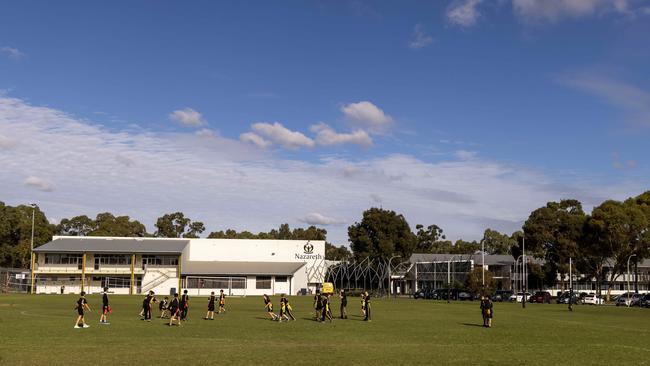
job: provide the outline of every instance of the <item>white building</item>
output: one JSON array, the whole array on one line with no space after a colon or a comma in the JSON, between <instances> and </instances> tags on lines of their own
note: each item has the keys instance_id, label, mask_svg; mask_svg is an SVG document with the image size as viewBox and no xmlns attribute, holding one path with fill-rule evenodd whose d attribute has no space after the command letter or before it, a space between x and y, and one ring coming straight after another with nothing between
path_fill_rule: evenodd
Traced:
<instances>
[{"instance_id":1,"label":"white building","mask_svg":"<svg viewBox=\"0 0 650 366\"><path fill-rule=\"evenodd\" d=\"M287 240L208 239L195 239L84 237L55 236L51 242L34 249L32 277L36 293L77 293L83 290L89 293L97 293L107 286L112 293L131 294L145 293L151 290L159 294L167 294L186 289L192 295L204 295L223 289L228 295L295 294L314 290L324 281L325 269L325 241Z\"/></svg>"}]
</instances>

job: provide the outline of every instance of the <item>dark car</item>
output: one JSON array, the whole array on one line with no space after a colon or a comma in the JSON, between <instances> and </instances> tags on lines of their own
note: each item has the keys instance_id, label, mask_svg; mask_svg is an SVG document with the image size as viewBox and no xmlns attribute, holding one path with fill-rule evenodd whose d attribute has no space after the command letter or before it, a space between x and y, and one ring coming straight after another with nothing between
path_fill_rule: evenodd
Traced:
<instances>
[{"instance_id":1,"label":"dark car","mask_svg":"<svg viewBox=\"0 0 650 366\"><path fill-rule=\"evenodd\" d=\"M640 305L641 307L650 308L650 293L646 293L641 299L640 301Z\"/></svg>"},{"instance_id":2,"label":"dark car","mask_svg":"<svg viewBox=\"0 0 650 366\"><path fill-rule=\"evenodd\" d=\"M491 297L493 302L499 302L508 301L511 296L512 296L513 292L509 290L497 290L493 296Z\"/></svg>"},{"instance_id":3,"label":"dark car","mask_svg":"<svg viewBox=\"0 0 650 366\"><path fill-rule=\"evenodd\" d=\"M464 291L462 291L458 293L458 300L465 301L473 301L475 297L475 296L470 293L471 292Z\"/></svg>"},{"instance_id":4,"label":"dark car","mask_svg":"<svg viewBox=\"0 0 650 366\"><path fill-rule=\"evenodd\" d=\"M558 296L556 300L557 304L569 304L570 292L566 292L562 293ZM574 304L578 304L580 299L578 294L574 292L573 294L572 303Z\"/></svg>"},{"instance_id":5,"label":"dark car","mask_svg":"<svg viewBox=\"0 0 650 366\"><path fill-rule=\"evenodd\" d=\"M460 289L453 288L451 289L442 289L436 290L440 300L458 300L459 290Z\"/></svg>"},{"instance_id":6,"label":"dark car","mask_svg":"<svg viewBox=\"0 0 650 366\"><path fill-rule=\"evenodd\" d=\"M433 290L431 289L420 289L413 294L413 298L416 299L422 298L423 299L432 299L433 297Z\"/></svg>"},{"instance_id":7,"label":"dark car","mask_svg":"<svg viewBox=\"0 0 650 366\"><path fill-rule=\"evenodd\" d=\"M535 293L529 298L529 302L534 303L545 303L550 304L551 302L551 295L549 292L545 291L539 291Z\"/></svg>"}]
</instances>

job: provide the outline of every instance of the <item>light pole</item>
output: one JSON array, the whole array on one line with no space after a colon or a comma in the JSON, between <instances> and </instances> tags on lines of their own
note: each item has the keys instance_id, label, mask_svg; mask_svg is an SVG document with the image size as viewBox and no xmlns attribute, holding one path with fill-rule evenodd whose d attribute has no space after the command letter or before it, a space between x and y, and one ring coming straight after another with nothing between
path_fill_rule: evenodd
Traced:
<instances>
[{"instance_id":1,"label":"light pole","mask_svg":"<svg viewBox=\"0 0 650 366\"><path fill-rule=\"evenodd\" d=\"M448 279L447 283L448 291L447 301L449 304L450 300L450 288L451 290L450 281L450 271L451 261L455 256L456 255L452 255L448 260L447 262L448 264Z\"/></svg>"},{"instance_id":2,"label":"light pole","mask_svg":"<svg viewBox=\"0 0 650 366\"><path fill-rule=\"evenodd\" d=\"M630 302L630 267L629 269L630 260L632 257L636 257L636 254L633 254L629 256L627 262L627 283L628 287L627 298L627 307L630 307L631 303Z\"/></svg>"},{"instance_id":3,"label":"light pole","mask_svg":"<svg viewBox=\"0 0 650 366\"><path fill-rule=\"evenodd\" d=\"M484 258L485 254L484 245L484 240L481 241L482 248L481 252L482 256L482 291L485 292L485 267ZM484 295L486 294L481 294Z\"/></svg>"},{"instance_id":4,"label":"light pole","mask_svg":"<svg viewBox=\"0 0 650 366\"><path fill-rule=\"evenodd\" d=\"M522 238L522 257L523 255L522 262L522 266L523 280L522 285L523 289L522 298L522 308L525 308L526 302L526 292L527 286L526 269L526 265L525 244L525 233L524 231L524 235Z\"/></svg>"},{"instance_id":5,"label":"light pole","mask_svg":"<svg viewBox=\"0 0 650 366\"><path fill-rule=\"evenodd\" d=\"M36 204L32 203L30 205L32 209L32 222L31 231L30 248L29 269L30 269L31 283L30 293L34 294L34 260L33 256L34 242L35 217L35 212Z\"/></svg>"},{"instance_id":6,"label":"light pole","mask_svg":"<svg viewBox=\"0 0 650 366\"><path fill-rule=\"evenodd\" d=\"M572 282L572 259L570 256L569 261L569 268L570 282L569 297L569 301L568 308L571 312L573 310L572 303L573 298L572 297L573 293ZM599 300L596 300L597 304Z\"/></svg>"},{"instance_id":7,"label":"light pole","mask_svg":"<svg viewBox=\"0 0 650 366\"><path fill-rule=\"evenodd\" d=\"M389 294L389 299L391 294L392 296L392 280L391 261L396 258L400 258L402 256L400 255L396 255L392 257L391 257L388 262L388 276Z\"/></svg>"}]
</instances>

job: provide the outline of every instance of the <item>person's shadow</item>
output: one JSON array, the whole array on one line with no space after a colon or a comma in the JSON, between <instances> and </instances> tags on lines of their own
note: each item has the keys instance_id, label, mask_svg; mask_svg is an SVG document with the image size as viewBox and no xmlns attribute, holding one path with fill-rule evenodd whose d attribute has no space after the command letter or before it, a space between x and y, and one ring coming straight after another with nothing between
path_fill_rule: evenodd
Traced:
<instances>
[{"instance_id":1,"label":"person's shadow","mask_svg":"<svg viewBox=\"0 0 650 366\"><path fill-rule=\"evenodd\" d=\"M468 326L479 327L483 327L485 326L477 324L471 323L461 323L461 325Z\"/></svg>"}]
</instances>

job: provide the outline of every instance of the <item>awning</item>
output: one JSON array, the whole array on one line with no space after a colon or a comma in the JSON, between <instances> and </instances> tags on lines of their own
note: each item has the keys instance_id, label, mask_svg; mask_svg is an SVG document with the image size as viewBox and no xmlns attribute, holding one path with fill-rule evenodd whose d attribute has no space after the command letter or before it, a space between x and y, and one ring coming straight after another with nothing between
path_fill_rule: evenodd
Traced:
<instances>
[{"instance_id":1,"label":"awning","mask_svg":"<svg viewBox=\"0 0 650 366\"><path fill-rule=\"evenodd\" d=\"M181 269L182 275L273 275L293 275L307 263L303 262L259 262L237 261L192 261L188 262L184 262Z\"/></svg>"}]
</instances>

